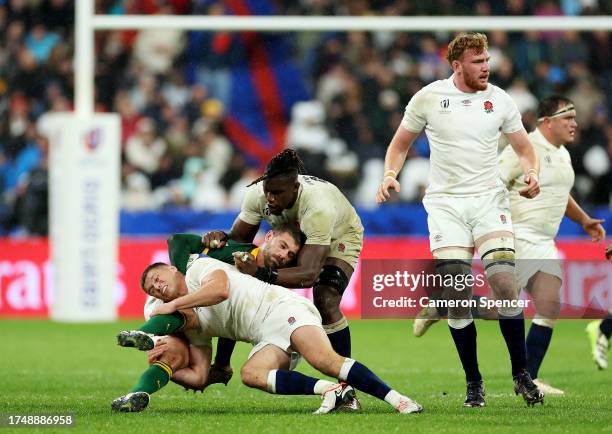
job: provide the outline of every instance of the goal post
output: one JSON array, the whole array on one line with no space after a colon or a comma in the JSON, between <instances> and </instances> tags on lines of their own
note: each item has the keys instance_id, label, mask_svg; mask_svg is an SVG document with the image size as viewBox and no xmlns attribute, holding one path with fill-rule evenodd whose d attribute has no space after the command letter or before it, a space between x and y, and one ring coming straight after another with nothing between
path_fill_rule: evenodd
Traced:
<instances>
[{"instance_id":1,"label":"goal post","mask_svg":"<svg viewBox=\"0 0 612 434\"><path fill-rule=\"evenodd\" d=\"M519 31L526 30L578 30L587 31L612 29L612 16L564 17L526 17L412 16L408 17L304 16L179 16L157 15L153 16L131 15L115 16L94 14L94 0L80 0L76 3L75 54L75 112L46 115L42 122L50 139L50 228L51 256L55 273L54 283L55 293L51 308L51 318L63 321L111 321L117 318L116 308L113 301L113 289L115 285L119 234L120 156L120 120L117 114L95 114L94 87L94 32L98 30L167 29L210 31L300 32L311 31L379 31L432 32L466 30L488 31L493 30Z\"/></svg>"}]
</instances>

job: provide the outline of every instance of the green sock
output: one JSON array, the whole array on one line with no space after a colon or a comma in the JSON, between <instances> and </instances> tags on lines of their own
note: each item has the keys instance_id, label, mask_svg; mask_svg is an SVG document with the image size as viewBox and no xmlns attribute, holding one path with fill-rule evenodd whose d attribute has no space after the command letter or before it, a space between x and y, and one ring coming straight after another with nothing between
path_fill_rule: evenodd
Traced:
<instances>
[{"instance_id":1,"label":"green sock","mask_svg":"<svg viewBox=\"0 0 612 434\"><path fill-rule=\"evenodd\" d=\"M167 384L172 374L172 369L165 362L158 361L153 364L143 373L138 382L131 390L130 392L138 392L143 391L151 394L159 390Z\"/></svg>"},{"instance_id":2,"label":"green sock","mask_svg":"<svg viewBox=\"0 0 612 434\"><path fill-rule=\"evenodd\" d=\"M137 330L156 335L169 335L181 329L184 325L186 321L184 316L179 312L175 312L171 314L156 315L152 317Z\"/></svg>"}]
</instances>

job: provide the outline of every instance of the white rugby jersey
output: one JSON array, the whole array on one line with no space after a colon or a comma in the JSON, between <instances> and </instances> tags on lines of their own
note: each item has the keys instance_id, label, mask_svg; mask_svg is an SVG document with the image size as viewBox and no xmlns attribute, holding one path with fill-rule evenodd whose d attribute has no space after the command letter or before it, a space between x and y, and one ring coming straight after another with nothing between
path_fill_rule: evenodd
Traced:
<instances>
[{"instance_id":1,"label":"white rugby jersey","mask_svg":"<svg viewBox=\"0 0 612 434\"><path fill-rule=\"evenodd\" d=\"M507 146L499 156L499 164L502 181L506 184L510 192L510 207L512 218L515 238L536 244L542 242L553 240L557 234L560 223L565 213L571 189L574 182L574 172L572 166L570 154L564 146L557 147L548 142L538 129L529 134L530 140L536 150L540 163L539 181L540 185L540 193L534 199L528 199L520 196L518 192L526 186L518 158L511 146Z\"/></svg>"},{"instance_id":2,"label":"white rugby jersey","mask_svg":"<svg viewBox=\"0 0 612 434\"><path fill-rule=\"evenodd\" d=\"M240 272L231 265L209 257L201 257L194 261L187 271L185 278L189 294L198 291L207 275L218 268L226 272L229 280L229 298L221 303L211 306L194 308L199 320L201 330L188 338L193 344L204 339L209 345L211 337L223 337L245 342L258 343L261 338L260 332L262 323L278 302L285 302L293 298L302 303L306 299L283 287L267 283ZM162 301L150 297L154 302L147 301L145 308L145 317L148 317L154 306Z\"/></svg>"},{"instance_id":3,"label":"white rugby jersey","mask_svg":"<svg viewBox=\"0 0 612 434\"><path fill-rule=\"evenodd\" d=\"M363 228L360 218L348 200L335 185L327 181L309 175L298 175L300 185L297 198L292 208L283 210L281 215L277 216L270 213L268 209L262 183L249 187L246 193L239 218L248 224L257 225L264 219L273 227L285 223L296 223L307 238L305 244L326 245L348 233L363 234Z\"/></svg>"},{"instance_id":4,"label":"white rugby jersey","mask_svg":"<svg viewBox=\"0 0 612 434\"><path fill-rule=\"evenodd\" d=\"M421 132L424 127L430 146L430 173L426 196L438 195L471 196L484 194L503 187L499 174L497 159L498 140L501 133L515 133L523 128L520 114L516 105L507 93L500 88L489 83L486 90L473 93L465 93L456 88L452 76L448 79L436 81L426 86L414 95L407 105L401 126L412 132Z\"/></svg>"}]
</instances>

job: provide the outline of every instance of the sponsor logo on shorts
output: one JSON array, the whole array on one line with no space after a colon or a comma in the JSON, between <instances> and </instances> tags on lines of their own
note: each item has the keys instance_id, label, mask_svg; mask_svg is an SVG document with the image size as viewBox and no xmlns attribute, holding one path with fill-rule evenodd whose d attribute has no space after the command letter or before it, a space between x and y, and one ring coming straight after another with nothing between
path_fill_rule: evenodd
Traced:
<instances>
[{"instance_id":1,"label":"sponsor logo on shorts","mask_svg":"<svg viewBox=\"0 0 612 434\"><path fill-rule=\"evenodd\" d=\"M343 252L345 251L345 245L343 243L339 243L338 246L338 251Z\"/></svg>"},{"instance_id":2,"label":"sponsor logo on shorts","mask_svg":"<svg viewBox=\"0 0 612 434\"><path fill-rule=\"evenodd\" d=\"M293 325L295 322L296 321L294 317L293 316L288 318L288 323L289 325Z\"/></svg>"},{"instance_id":3,"label":"sponsor logo on shorts","mask_svg":"<svg viewBox=\"0 0 612 434\"><path fill-rule=\"evenodd\" d=\"M493 104L492 102L487 100L487 101L484 102L484 109L486 113L491 113L494 111L493 108Z\"/></svg>"}]
</instances>

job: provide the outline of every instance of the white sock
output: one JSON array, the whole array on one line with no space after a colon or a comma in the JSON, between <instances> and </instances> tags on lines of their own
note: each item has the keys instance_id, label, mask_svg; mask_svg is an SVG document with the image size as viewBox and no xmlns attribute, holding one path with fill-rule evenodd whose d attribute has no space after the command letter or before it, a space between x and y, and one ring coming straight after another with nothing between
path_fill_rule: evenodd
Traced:
<instances>
[{"instance_id":1,"label":"white sock","mask_svg":"<svg viewBox=\"0 0 612 434\"><path fill-rule=\"evenodd\" d=\"M346 357L340 369L338 379L342 381L347 381L348 374L355 362L355 360Z\"/></svg>"},{"instance_id":2,"label":"white sock","mask_svg":"<svg viewBox=\"0 0 612 434\"><path fill-rule=\"evenodd\" d=\"M395 408L399 407L400 401L403 397L404 396L394 390L390 390L384 399L385 401Z\"/></svg>"},{"instance_id":3,"label":"white sock","mask_svg":"<svg viewBox=\"0 0 612 434\"><path fill-rule=\"evenodd\" d=\"M329 389L335 385L336 384L332 382L327 380L318 380L315 384L314 389L314 393L320 395L321 395Z\"/></svg>"},{"instance_id":4,"label":"white sock","mask_svg":"<svg viewBox=\"0 0 612 434\"><path fill-rule=\"evenodd\" d=\"M276 376L277 370L272 370L268 372L267 383L267 391L270 393L275 394L276 392Z\"/></svg>"}]
</instances>

